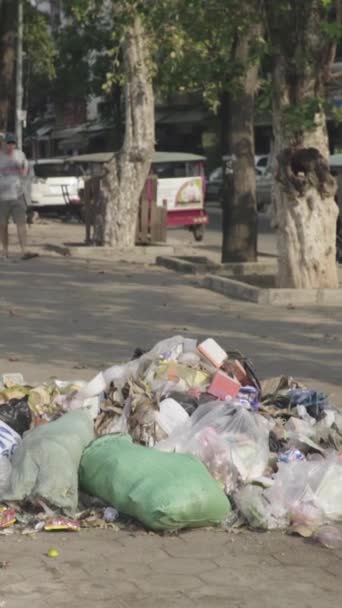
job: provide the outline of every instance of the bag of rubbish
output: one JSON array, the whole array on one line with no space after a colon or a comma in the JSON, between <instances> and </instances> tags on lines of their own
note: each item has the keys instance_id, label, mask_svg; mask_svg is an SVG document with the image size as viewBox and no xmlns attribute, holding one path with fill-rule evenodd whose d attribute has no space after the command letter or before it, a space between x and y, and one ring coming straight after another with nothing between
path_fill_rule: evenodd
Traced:
<instances>
[{"instance_id":1,"label":"bag of rubbish","mask_svg":"<svg viewBox=\"0 0 342 608\"><path fill-rule=\"evenodd\" d=\"M249 486L241 490L234 495L234 499L239 509L252 527L265 529L284 528L291 526L311 531L316 530L326 523L342 520L342 459L336 455L330 455L326 460L322 459L309 461L297 461L279 464L279 472L275 475L273 485L265 490L259 487Z\"/></svg>"},{"instance_id":2,"label":"bag of rubbish","mask_svg":"<svg viewBox=\"0 0 342 608\"><path fill-rule=\"evenodd\" d=\"M327 523L342 520L342 458L335 454L331 454L326 460L322 459L306 461L297 461L279 464L279 472L275 475L273 486L263 491L262 499L268 505L267 516L278 522L278 527L284 528L290 525L294 527L302 527L312 530L316 530L321 526ZM241 504L241 499L237 496L237 503ZM245 515L246 511L242 505L241 510Z\"/></svg>"},{"instance_id":3,"label":"bag of rubbish","mask_svg":"<svg viewBox=\"0 0 342 608\"><path fill-rule=\"evenodd\" d=\"M195 456L205 464L213 477L222 484L228 495L236 488L237 479L247 483L263 475L268 463L269 453L268 436L269 432L262 417L256 413L248 410L237 401L225 403L215 401L201 406L181 428L176 428L169 438L158 443L156 449L168 452L190 453Z\"/></svg>"},{"instance_id":4,"label":"bag of rubbish","mask_svg":"<svg viewBox=\"0 0 342 608\"><path fill-rule=\"evenodd\" d=\"M216 525L225 519L231 510L230 503L217 483L212 479L203 465L191 456L161 453L156 450L133 444L129 435L107 435L96 440L84 452L80 467L80 487L84 492L100 498L117 509L121 513L138 520L148 528L155 530L175 530L183 528Z\"/></svg>"},{"instance_id":5,"label":"bag of rubbish","mask_svg":"<svg viewBox=\"0 0 342 608\"><path fill-rule=\"evenodd\" d=\"M23 440L14 453L12 461L12 471L8 487L5 492L0 494L0 501L16 501L42 499L50 505L71 513L77 509L78 497L78 469L83 450L94 438L93 422L90 413L86 410L79 410L65 415L55 421L36 428L24 436Z\"/></svg>"},{"instance_id":6,"label":"bag of rubbish","mask_svg":"<svg viewBox=\"0 0 342 608\"><path fill-rule=\"evenodd\" d=\"M7 489L11 473L12 467L10 460L5 456L4 455L0 455L0 496Z\"/></svg>"},{"instance_id":7,"label":"bag of rubbish","mask_svg":"<svg viewBox=\"0 0 342 608\"><path fill-rule=\"evenodd\" d=\"M12 399L5 404L0 405L0 420L4 422L21 436L30 429L32 418L31 410L28 404L28 396L18 399Z\"/></svg>"},{"instance_id":8,"label":"bag of rubbish","mask_svg":"<svg viewBox=\"0 0 342 608\"><path fill-rule=\"evenodd\" d=\"M4 456L11 459L15 450L22 441L20 435L10 427L4 422L0 420L0 457Z\"/></svg>"},{"instance_id":9,"label":"bag of rubbish","mask_svg":"<svg viewBox=\"0 0 342 608\"><path fill-rule=\"evenodd\" d=\"M234 494L234 501L239 511L247 521L250 527L263 530L270 530L280 528L286 528L289 523L285 512L282 520L280 517L276 518L272 513L272 506L266 498L264 494L264 490L261 486L253 485L247 485Z\"/></svg>"}]
</instances>

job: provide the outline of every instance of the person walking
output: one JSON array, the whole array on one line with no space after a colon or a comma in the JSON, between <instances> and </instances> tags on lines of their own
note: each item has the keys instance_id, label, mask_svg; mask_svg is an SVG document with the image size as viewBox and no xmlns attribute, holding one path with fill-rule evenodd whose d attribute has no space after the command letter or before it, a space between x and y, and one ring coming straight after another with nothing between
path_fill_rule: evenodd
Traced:
<instances>
[{"instance_id":1,"label":"person walking","mask_svg":"<svg viewBox=\"0 0 342 608\"><path fill-rule=\"evenodd\" d=\"M2 256L8 258L9 240L9 220L12 219L16 225L19 243L23 259L27 260L38 256L27 251L26 209L26 204L24 196L23 180L28 173L28 162L24 153L16 148L16 139L13 134L8 133L5 138L5 142L1 144L0 155L0 239L2 247Z\"/></svg>"}]
</instances>

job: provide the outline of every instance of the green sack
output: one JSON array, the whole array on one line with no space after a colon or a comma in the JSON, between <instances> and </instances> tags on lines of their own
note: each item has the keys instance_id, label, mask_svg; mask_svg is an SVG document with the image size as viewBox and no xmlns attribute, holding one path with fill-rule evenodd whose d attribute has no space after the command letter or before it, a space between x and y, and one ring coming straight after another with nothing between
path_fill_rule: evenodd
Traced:
<instances>
[{"instance_id":1,"label":"green sack","mask_svg":"<svg viewBox=\"0 0 342 608\"><path fill-rule=\"evenodd\" d=\"M116 435L107 435L93 442L84 452L80 467L80 487L87 493L98 497L115 507L119 512L137 519L147 527L156 530L173 530L189 527L216 525L225 519L231 510L230 503L219 485L210 475L204 465L192 456L172 453L163 453L153 449L133 444L130 436Z\"/></svg>"}]
</instances>

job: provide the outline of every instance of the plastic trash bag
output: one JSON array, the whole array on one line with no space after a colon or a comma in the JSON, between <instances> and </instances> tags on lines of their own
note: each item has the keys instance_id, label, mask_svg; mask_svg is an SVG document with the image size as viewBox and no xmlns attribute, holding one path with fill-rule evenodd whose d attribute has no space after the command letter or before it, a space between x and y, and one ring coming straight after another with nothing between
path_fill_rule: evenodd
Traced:
<instances>
[{"instance_id":1,"label":"plastic trash bag","mask_svg":"<svg viewBox=\"0 0 342 608\"><path fill-rule=\"evenodd\" d=\"M338 455L333 454L325 460L321 458L317 460L307 461L298 461L287 463L280 463L278 472L275 476L273 486L265 490L251 487L243 489L234 496L237 505L251 526L272 529L276 527L283 528L290 526L305 529L312 532L328 523L342 520L342 460Z\"/></svg>"},{"instance_id":2,"label":"plastic trash bag","mask_svg":"<svg viewBox=\"0 0 342 608\"><path fill-rule=\"evenodd\" d=\"M280 516L276 517L272 512L272 506L265 496L264 490L261 486L253 485L247 485L234 494L234 501L239 511L247 521L250 527L262 530L270 530L280 528L286 528L288 525L288 520L287 515L284 511L282 518Z\"/></svg>"},{"instance_id":3,"label":"plastic trash bag","mask_svg":"<svg viewBox=\"0 0 342 608\"><path fill-rule=\"evenodd\" d=\"M289 520L292 525L302 525L317 528L322 524L342 520L342 461L337 455L332 455L325 460L297 462L280 465L273 487L265 491L265 496L272 504L274 513L284 512L288 514Z\"/></svg>"},{"instance_id":4,"label":"plastic trash bag","mask_svg":"<svg viewBox=\"0 0 342 608\"><path fill-rule=\"evenodd\" d=\"M2 455L0 455L0 495L4 492L5 492L8 486L11 474L12 468L11 462L10 461L6 456Z\"/></svg>"},{"instance_id":5,"label":"plastic trash bag","mask_svg":"<svg viewBox=\"0 0 342 608\"><path fill-rule=\"evenodd\" d=\"M9 485L6 491L0 494L0 500L9 501L21 501L25 499L42 499L50 505L72 513L77 509L78 497L78 467L84 449L94 438L93 422L91 416L87 410L81 410L67 414L55 421L41 426L26 434L22 442L14 453L12 464L12 470Z\"/></svg>"},{"instance_id":6,"label":"plastic trash bag","mask_svg":"<svg viewBox=\"0 0 342 608\"><path fill-rule=\"evenodd\" d=\"M10 427L4 422L0 420L0 457L4 456L8 459L11 459L13 455L15 450L22 441L20 435Z\"/></svg>"},{"instance_id":7,"label":"plastic trash bag","mask_svg":"<svg viewBox=\"0 0 342 608\"><path fill-rule=\"evenodd\" d=\"M0 420L4 422L14 430L21 436L30 429L32 418L31 410L28 404L28 398L25 397L20 399L12 399L7 403L0 406Z\"/></svg>"},{"instance_id":8,"label":"plastic trash bag","mask_svg":"<svg viewBox=\"0 0 342 608\"><path fill-rule=\"evenodd\" d=\"M83 491L100 498L116 508L120 513L133 517L149 528L156 530L175 530L187 527L196 527L216 525L225 519L231 510L230 503L217 483L212 479L203 465L189 455L164 454L155 450L133 444L131 439L128 435L120 436L108 435L95 441L84 451L80 467L80 485Z\"/></svg>"},{"instance_id":9,"label":"plastic trash bag","mask_svg":"<svg viewBox=\"0 0 342 608\"><path fill-rule=\"evenodd\" d=\"M211 475L222 484L229 495L236 487L237 481L240 480L246 483L261 476L267 467L269 457L268 430L263 418L257 414L248 410L238 402L223 403L219 400L200 406L187 423L173 432L168 439L160 442L156 445L157 450L172 452L189 453L194 455L206 465Z\"/></svg>"}]
</instances>

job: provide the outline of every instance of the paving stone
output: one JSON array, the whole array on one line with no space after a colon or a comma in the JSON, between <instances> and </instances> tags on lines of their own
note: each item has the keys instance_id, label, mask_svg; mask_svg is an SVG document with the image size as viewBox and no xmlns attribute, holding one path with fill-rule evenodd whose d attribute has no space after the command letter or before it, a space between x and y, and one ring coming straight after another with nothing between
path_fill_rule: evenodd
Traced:
<instances>
[{"instance_id":1,"label":"paving stone","mask_svg":"<svg viewBox=\"0 0 342 608\"><path fill-rule=\"evenodd\" d=\"M197 575L203 572L208 572L217 568L216 563L210 560L190 558L185 559L179 558L169 558L168 560L156 561L151 562L150 566L153 573L163 573L163 572L186 575Z\"/></svg>"},{"instance_id":2,"label":"paving stone","mask_svg":"<svg viewBox=\"0 0 342 608\"><path fill-rule=\"evenodd\" d=\"M162 573L160 574L153 574L147 579L137 581L137 584L141 590L151 592L149 593L161 592L168 593L178 591L186 591L190 589L195 589L200 586L200 580L195 576L189 576L170 573Z\"/></svg>"}]
</instances>

